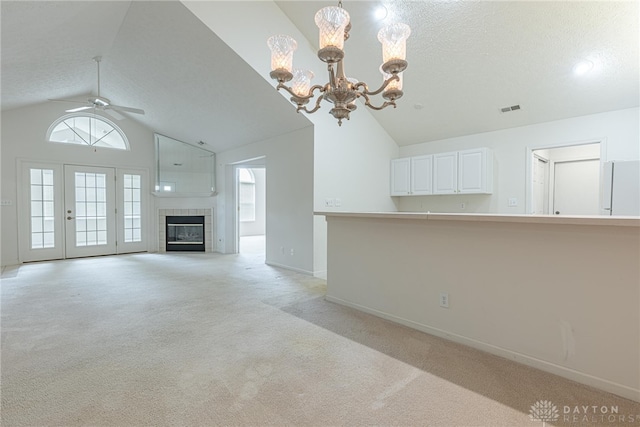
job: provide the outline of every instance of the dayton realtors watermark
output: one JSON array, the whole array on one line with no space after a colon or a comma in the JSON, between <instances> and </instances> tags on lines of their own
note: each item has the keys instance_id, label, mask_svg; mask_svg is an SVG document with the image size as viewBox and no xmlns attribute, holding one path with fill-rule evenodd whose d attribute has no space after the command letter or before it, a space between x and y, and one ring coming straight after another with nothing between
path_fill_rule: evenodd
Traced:
<instances>
[{"instance_id":1,"label":"dayton realtors watermark","mask_svg":"<svg viewBox=\"0 0 640 427\"><path fill-rule=\"evenodd\" d=\"M566 423L593 423L596 425L623 425L636 424L640 425L640 413L630 413L632 414L621 413L618 406L594 405L555 405L552 401L541 400L532 405L530 411L530 419L533 421L541 421L544 425L548 422L552 422L557 424Z\"/></svg>"},{"instance_id":2,"label":"dayton realtors watermark","mask_svg":"<svg viewBox=\"0 0 640 427\"><path fill-rule=\"evenodd\" d=\"M621 414L619 410L618 406L578 405L572 406L564 405L562 408L562 415L561 420L564 422L579 422L581 423L590 422L602 424L611 423L640 423L640 414Z\"/></svg>"}]
</instances>

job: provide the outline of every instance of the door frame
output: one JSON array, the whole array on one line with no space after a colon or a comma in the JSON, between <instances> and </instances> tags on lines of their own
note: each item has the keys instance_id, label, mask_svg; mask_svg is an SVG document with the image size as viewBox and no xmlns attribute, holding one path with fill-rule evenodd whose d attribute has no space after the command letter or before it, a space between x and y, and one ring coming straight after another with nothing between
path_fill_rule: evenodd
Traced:
<instances>
[{"instance_id":1,"label":"door frame","mask_svg":"<svg viewBox=\"0 0 640 427\"><path fill-rule=\"evenodd\" d=\"M600 150L600 172L602 177L604 164L607 160L607 137L597 137L599 138L553 144L543 144L525 147L525 214L533 214L533 174L532 169L534 154L534 150L553 149L577 146L594 144L598 143ZM549 172L550 173L548 185L553 182L553 162L550 161ZM602 178L600 185L600 196L602 193ZM552 198L552 191L549 191L549 197ZM549 204L551 214L551 203L550 206Z\"/></svg>"},{"instance_id":2,"label":"door frame","mask_svg":"<svg viewBox=\"0 0 640 427\"><path fill-rule=\"evenodd\" d=\"M144 189L141 195L142 208L141 213L143 222L142 229L142 244L122 244L119 236L120 228L116 229L118 241L116 253L147 252L153 247L151 239L151 230L155 229L157 219L152 217L153 210L149 204L151 189L149 185L149 168L138 168L127 166L119 166L100 164L80 164L72 162L48 161L24 158L17 158L16 163L16 189L19 202L16 207L17 213L17 229L18 259L19 263L44 260L66 259L66 254L64 250L66 243L64 217L65 213L64 200L64 165L77 166L111 168L115 169L116 177L126 173L140 173ZM25 175L31 167L54 169L54 182L56 190L55 205L56 230L60 230L56 235L55 248L39 250L30 249L30 208L25 204L30 202L30 191L27 187L30 183L29 177ZM119 192L116 187L116 203L117 209L121 209ZM46 254L46 256L37 256L40 254ZM117 224L120 219L116 218Z\"/></svg>"},{"instance_id":3,"label":"door frame","mask_svg":"<svg viewBox=\"0 0 640 427\"><path fill-rule=\"evenodd\" d=\"M240 245L240 232L239 227L240 218L238 210L239 204L239 179L238 168L264 168L266 173L268 169L267 164L267 156L263 155L231 163L226 165L227 181L225 187L227 190L226 202L227 206L225 207L227 223L232 225L231 230L227 230L227 244L224 253L239 253ZM265 197L268 197L268 178L265 187ZM265 208L265 217L269 216L268 208ZM268 225L265 228L265 240L268 233ZM229 248L229 239L231 244Z\"/></svg>"}]
</instances>

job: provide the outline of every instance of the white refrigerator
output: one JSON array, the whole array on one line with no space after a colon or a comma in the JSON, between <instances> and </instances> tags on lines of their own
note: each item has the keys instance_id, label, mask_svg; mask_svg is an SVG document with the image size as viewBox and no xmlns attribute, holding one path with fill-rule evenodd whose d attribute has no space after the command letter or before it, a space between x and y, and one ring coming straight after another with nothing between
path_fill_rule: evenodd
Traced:
<instances>
[{"instance_id":1,"label":"white refrigerator","mask_svg":"<svg viewBox=\"0 0 640 427\"><path fill-rule=\"evenodd\" d=\"M618 216L640 216L640 161L615 161L604 163L603 190L603 209L605 215Z\"/></svg>"}]
</instances>

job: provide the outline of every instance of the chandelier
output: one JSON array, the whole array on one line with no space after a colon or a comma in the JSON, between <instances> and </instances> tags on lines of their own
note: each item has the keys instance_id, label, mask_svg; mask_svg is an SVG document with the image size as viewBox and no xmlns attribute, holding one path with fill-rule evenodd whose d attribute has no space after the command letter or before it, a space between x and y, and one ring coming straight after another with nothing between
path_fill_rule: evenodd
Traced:
<instances>
[{"instance_id":1,"label":"chandelier","mask_svg":"<svg viewBox=\"0 0 640 427\"><path fill-rule=\"evenodd\" d=\"M350 112L356 109L355 100L361 97L366 106L374 110L381 110L389 106L396 107L396 100L402 96L402 72L407 68L406 53L406 41L410 34L410 27L402 23L389 24L380 30L377 37L382 45L383 63L380 68L383 82L378 90L370 91L366 83L345 76L343 43L348 39L351 27L349 14L342 6L341 0L337 6L324 7L315 14L315 22L319 29L319 42L320 48L317 54L319 59L327 64L329 80L325 85L317 85L311 86L312 72L308 70L293 68L293 54L297 47L297 43L292 37L285 35L276 35L269 38L267 43L271 51L271 68L270 77L278 81L277 90L284 89L291 95L291 100L297 107L297 112L303 111L309 114L316 112L320 107L323 99L334 105L330 112L337 120L340 127L343 119L349 119ZM370 97L381 93L385 101L379 106L373 106ZM309 110L307 105L317 91L318 96L314 107ZM291 87L284 84L291 81Z\"/></svg>"}]
</instances>

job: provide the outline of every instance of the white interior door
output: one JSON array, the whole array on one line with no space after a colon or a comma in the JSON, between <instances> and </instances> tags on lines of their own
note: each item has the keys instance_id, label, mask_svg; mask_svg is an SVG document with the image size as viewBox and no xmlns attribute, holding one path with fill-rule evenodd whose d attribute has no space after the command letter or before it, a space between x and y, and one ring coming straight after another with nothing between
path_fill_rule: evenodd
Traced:
<instances>
[{"instance_id":1,"label":"white interior door","mask_svg":"<svg viewBox=\"0 0 640 427\"><path fill-rule=\"evenodd\" d=\"M548 186L547 182L548 176L548 161L534 155L533 160L533 181L532 185L533 193L533 213L539 215L546 215L549 213L548 206Z\"/></svg>"},{"instance_id":2,"label":"white interior door","mask_svg":"<svg viewBox=\"0 0 640 427\"><path fill-rule=\"evenodd\" d=\"M115 169L111 168L65 165L65 253L67 258L114 254L116 253L116 207L115 184Z\"/></svg>"},{"instance_id":3,"label":"white interior door","mask_svg":"<svg viewBox=\"0 0 640 427\"><path fill-rule=\"evenodd\" d=\"M556 162L554 169L554 181L553 212L557 215L599 215L599 202L600 160L586 160L581 161Z\"/></svg>"}]
</instances>

